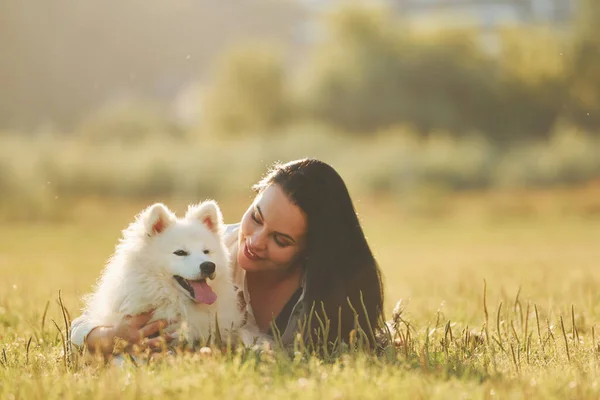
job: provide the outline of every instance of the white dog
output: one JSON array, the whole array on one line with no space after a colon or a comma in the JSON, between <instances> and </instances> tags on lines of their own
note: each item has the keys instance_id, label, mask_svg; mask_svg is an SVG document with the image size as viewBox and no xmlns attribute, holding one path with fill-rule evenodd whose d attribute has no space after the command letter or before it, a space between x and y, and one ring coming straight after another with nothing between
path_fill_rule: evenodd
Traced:
<instances>
[{"instance_id":1,"label":"white dog","mask_svg":"<svg viewBox=\"0 0 600 400\"><path fill-rule=\"evenodd\" d=\"M224 226L220 209L215 201L206 201L198 205L190 206L184 218L178 219L167 207L160 203L152 205L139 214L136 219L123 233L123 237L103 272L94 292L86 297L87 313L93 325L114 325L126 315L136 315L154 309L152 320L164 319L172 322L167 330L181 336L189 342L202 341L215 337L216 317L221 337L225 341L228 334L235 341L235 332L243 320L234 286L231 280L231 270L229 266L229 253L223 242Z\"/></svg>"}]
</instances>

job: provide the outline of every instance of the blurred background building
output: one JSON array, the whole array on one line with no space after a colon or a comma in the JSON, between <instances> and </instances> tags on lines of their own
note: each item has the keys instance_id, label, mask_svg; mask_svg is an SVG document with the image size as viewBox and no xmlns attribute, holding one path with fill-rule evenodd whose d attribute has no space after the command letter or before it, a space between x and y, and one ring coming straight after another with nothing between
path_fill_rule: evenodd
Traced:
<instances>
[{"instance_id":1,"label":"blurred background building","mask_svg":"<svg viewBox=\"0 0 600 400\"><path fill-rule=\"evenodd\" d=\"M508 23L550 23L558 25L562 25L570 20L573 15L575 2L571 0L388 0L399 12L414 18L425 18L438 17L450 19L457 23L473 21L482 27L488 28Z\"/></svg>"}]
</instances>

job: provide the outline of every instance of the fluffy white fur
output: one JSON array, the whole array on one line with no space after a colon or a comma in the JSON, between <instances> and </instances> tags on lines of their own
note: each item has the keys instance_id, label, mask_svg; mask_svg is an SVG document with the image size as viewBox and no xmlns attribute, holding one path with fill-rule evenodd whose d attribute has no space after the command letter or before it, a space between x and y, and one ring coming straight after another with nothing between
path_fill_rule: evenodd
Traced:
<instances>
[{"instance_id":1,"label":"fluffy white fur","mask_svg":"<svg viewBox=\"0 0 600 400\"><path fill-rule=\"evenodd\" d=\"M178 329L188 341L205 340L212 334L214 339L215 317L217 315L221 334L224 339L228 333L234 335L242 320L234 287L232 283L228 251L223 241L224 226L220 209L215 201L206 201L200 204L189 207L184 218L179 219L165 206L159 203L152 205L139 214L134 222L125 230L113 256L109 260L99 280L95 291L86 298L87 313L92 323L98 325L113 325L126 315L136 315L155 308L152 320L165 319L171 322L168 331ZM175 274L191 280L200 279L200 263L211 260L216 266L214 279L206 281L218 297L211 305L195 303L174 278ZM184 249L189 255L180 257L173 252Z\"/></svg>"}]
</instances>

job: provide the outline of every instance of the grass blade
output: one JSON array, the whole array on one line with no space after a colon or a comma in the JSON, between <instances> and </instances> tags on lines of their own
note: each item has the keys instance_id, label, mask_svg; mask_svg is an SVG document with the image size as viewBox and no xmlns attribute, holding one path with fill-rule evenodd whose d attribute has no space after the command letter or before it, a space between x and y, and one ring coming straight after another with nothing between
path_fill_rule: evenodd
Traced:
<instances>
[{"instance_id":1,"label":"grass blade","mask_svg":"<svg viewBox=\"0 0 600 400\"><path fill-rule=\"evenodd\" d=\"M342 309L341 307L342 306L338 307L338 316L337 337L337 342L340 346L342 342L342 336L341 329L342 325L341 321L342 317ZM387 328L387 331L389 339L389 343L391 343L392 342L391 333L389 329L386 324L382 325Z\"/></svg>"},{"instance_id":2,"label":"grass blade","mask_svg":"<svg viewBox=\"0 0 600 400\"><path fill-rule=\"evenodd\" d=\"M376 342L376 340L373 328L372 327L369 319L368 314L365 303L364 304L363 294L361 290L360 293L360 297L363 310L365 314L365 317L371 338L371 339L374 345Z\"/></svg>"},{"instance_id":3,"label":"grass blade","mask_svg":"<svg viewBox=\"0 0 600 400\"><path fill-rule=\"evenodd\" d=\"M591 330L592 336L592 347L595 351L596 347L595 332L595 326L592 326Z\"/></svg>"},{"instance_id":4,"label":"grass blade","mask_svg":"<svg viewBox=\"0 0 600 400\"><path fill-rule=\"evenodd\" d=\"M67 347L65 339L65 337L57 323L52 318L52 321L54 324L60 335L63 346L63 362L65 370L66 371L68 370L67 359Z\"/></svg>"},{"instance_id":5,"label":"grass blade","mask_svg":"<svg viewBox=\"0 0 600 400\"><path fill-rule=\"evenodd\" d=\"M31 335L27 343L26 348L26 365L30 364L29 363L29 354L30 346L33 338Z\"/></svg>"},{"instance_id":6,"label":"grass blade","mask_svg":"<svg viewBox=\"0 0 600 400\"><path fill-rule=\"evenodd\" d=\"M50 300L48 300L45 307L42 318L41 325L41 334L43 335L44 328L45 326L45 322L50 303Z\"/></svg>"},{"instance_id":7,"label":"grass blade","mask_svg":"<svg viewBox=\"0 0 600 400\"><path fill-rule=\"evenodd\" d=\"M528 300L527 304L527 308L526 312L525 321L524 332L523 339L524 343L527 339L528 341L528 323L530 311L530 304Z\"/></svg>"},{"instance_id":8,"label":"grass blade","mask_svg":"<svg viewBox=\"0 0 600 400\"><path fill-rule=\"evenodd\" d=\"M523 319L523 315L521 303L519 299L522 287L520 285L516 295L514 307L516 313L517 312L517 308L518 306L518 311L520 316L520 320L521 326L522 327L524 323Z\"/></svg>"},{"instance_id":9,"label":"grass blade","mask_svg":"<svg viewBox=\"0 0 600 400\"><path fill-rule=\"evenodd\" d=\"M574 311L574 306L573 304L571 309L572 323L572 332L574 340L576 337L578 343L580 339L579 337L578 330L576 327Z\"/></svg>"},{"instance_id":10,"label":"grass blade","mask_svg":"<svg viewBox=\"0 0 600 400\"><path fill-rule=\"evenodd\" d=\"M537 306L538 305L534 304L535 314L536 316L537 328L539 339L540 344L542 344L541 330L540 327L539 316Z\"/></svg>"},{"instance_id":11,"label":"grass blade","mask_svg":"<svg viewBox=\"0 0 600 400\"><path fill-rule=\"evenodd\" d=\"M6 352L6 350L3 346L2 355L2 360L1 360L4 367L8 369L8 362Z\"/></svg>"},{"instance_id":12,"label":"grass blade","mask_svg":"<svg viewBox=\"0 0 600 400\"><path fill-rule=\"evenodd\" d=\"M530 334L527 339L526 348L526 353L527 363L530 364L530 356L531 344L531 340L532 334Z\"/></svg>"},{"instance_id":13,"label":"grass blade","mask_svg":"<svg viewBox=\"0 0 600 400\"><path fill-rule=\"evenodd\" d=\"M66 342L67 344L70 343L70 325L69 320L67 317L66 309L62 300L62 294L60 289L59 292L59 303L63 317L64 324L65 328Z\"/></svg>"},{"instance_id":14,"label":"grass blade","mask_svg":"<svg viewBox=\"0 0 600 400\"><path fill-rule=\"evenodd\" d=\"M566 333L562 316L560 318L561 326L565 343L565 345L567 356L569 362L571 361L569 347Z\"/></svg>"},{"instance_id":15,"label":"grass blade","mask_svg":"<svg viewBox=\"0 0 600 400\"><path fill-rule=\"evenodd\" d=\"M517 343L518 347L520 347L520 341L518 335L514 326L514 321L510 321L512 322L510 323L513 334L514 337Z\"/></svg>"},{"instance_id":16,"label":"grass blade","mask_svg":"<svg viewBox=\"0 0 600 400\"><path fill-rule=\"evenodd\" d=\"M515 355L514 348L511 342L510 347L512 355L512 358L517 372L519 372L519 364L517 363L517 359Z\"/></svg>"},{"instance_id":17,"label":"grass blade","mask_svg":"<svg viewBox=\"0 0 600 400\"><path fill-rule=\"evenodd\" d=\"M487 306L487 283L485 279L484 280L483 303L485 322L484 320L486 337L486 342L489 348L489 328L488 330L489 322L489 316Z\"/></svg>"},{"instance_id":18,"label":"grass blade","mask_svg":"<svg viewBox=\"0 0 600 400\"><path fill-rule=\"evenodd\" d=\"M497 313L497 332L499 340L497 342L502 350L502 351L506 353L506 351L503 346L502 343L502 337L500 329L500 315L502 306L502 302L501 300Z\"/></svg>"}]
</instances>

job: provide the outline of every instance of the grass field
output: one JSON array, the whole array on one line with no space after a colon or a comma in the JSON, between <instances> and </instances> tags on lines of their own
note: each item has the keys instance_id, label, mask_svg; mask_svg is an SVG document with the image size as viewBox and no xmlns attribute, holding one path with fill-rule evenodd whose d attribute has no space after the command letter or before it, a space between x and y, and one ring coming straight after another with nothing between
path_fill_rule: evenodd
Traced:
<instances>
[{"instance_id":1,"label":"grass field","mask_svg":"<svg viewBox=\"0 0 600 400\"><path fill-rule=\"evenodd\" d=\"M385 275L388 318L396 302L402 298L403 318L412 329L406 338L407 325L402 324L402 342L378 358L351 353L323 361L302 352L287 358L276 352L199 355L188 355L138 368L127 366L123 369L86 365L76 357L67 362L63 356L65 325L59 304L59 294L72 318L79 314L80 297L89 290L123 229L147 202L97 200L69 203L71 219L52 223L0 223L0 399L141 398L303 398L362 399L366 398L449 399L509 399L599 398L600 322L600 218L596 201L590 200L597 192L574 195L517 196L507 200L485 197L446 198L442 204L428 205L435 217L413 217L403 205L390 200L359 198L356 203L367 234ZM236 222L250 198L222 203L227 222ZM164 201L180 213L184 210L184 201Z\"/></svg>"}]
</instances>

